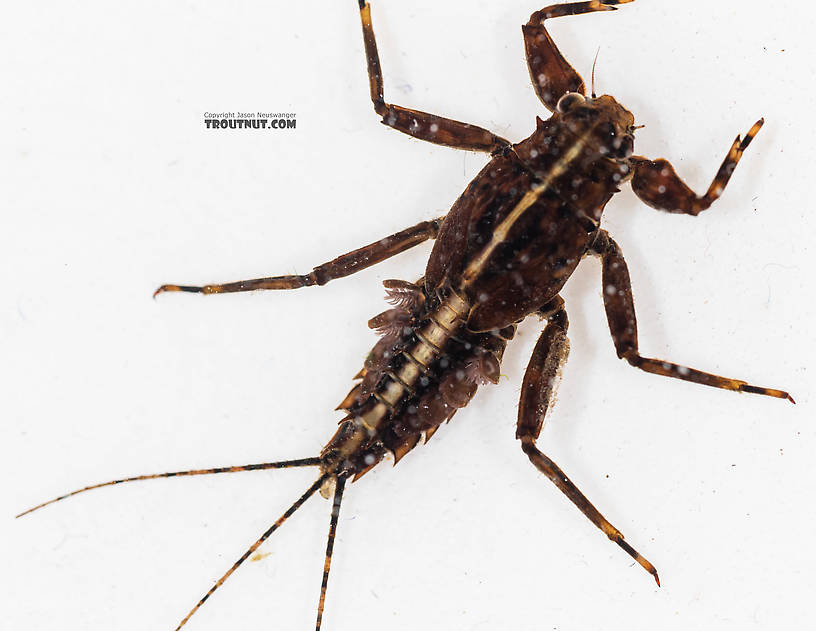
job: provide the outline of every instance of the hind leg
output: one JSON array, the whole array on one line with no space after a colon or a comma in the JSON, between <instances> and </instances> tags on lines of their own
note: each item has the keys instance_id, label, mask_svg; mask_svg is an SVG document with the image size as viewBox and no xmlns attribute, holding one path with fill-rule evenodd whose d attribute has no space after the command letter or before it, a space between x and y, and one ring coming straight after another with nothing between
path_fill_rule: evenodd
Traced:
<instances>
[{"instance_id":1,"label":"hind leg","mask_svg":"<svg viewBox=\"0 0 816 631\"><path fill-rule=\"evenodd\" d=\"M523 380L516 435L522 444L522 449L536 468L550 479L584 514L594 524L653 576L660 586L657 572L653 565L626 542L623 536L598 510L556 464L536 447L536 441L542 429L544 418L549 406L560 371L568 356L569 346L567 335L568 321L562 300L559 298L550 305L548 322L535 347Z\"/></svg>"},{"instance_id":2,"label":"hind leg","mask_svg":"<svg viewBox=\"0 0 816 631\"><path fill-rule=\"evenodd\" d=\"M372 266L430 239L436 239L443 217L435 220L423 222L358 249L342 255L331 261L315 267L309 274L278 276L239 281L223 284L213 284L202 286L192 286L168 284L160 286L154 293L154 297L162 292L186 292L207 294L230 293L260 290L284 290L316 285L324 285L332 280L344 277Z\"/></svg>"}]
</instances>

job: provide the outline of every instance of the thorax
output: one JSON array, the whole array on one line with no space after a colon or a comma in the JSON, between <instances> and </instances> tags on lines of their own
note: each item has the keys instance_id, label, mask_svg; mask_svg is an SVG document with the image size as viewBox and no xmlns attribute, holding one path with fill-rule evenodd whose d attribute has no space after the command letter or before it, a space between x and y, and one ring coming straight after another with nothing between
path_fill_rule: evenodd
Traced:
<instances>
[{"instance_id":1,"label":"thorax","mask_svg":"<svg viewBox=\"0 0 816 631\"><path fill-rule=\"evenodd\" d=\"M592 125L568 126L554 118L547 121L539 121L535 132L506 155L496 157L477 175L454 205L442 226L426 271L427 288L454 287L469 299L472 307L467 326L476 331L500 328L518 320L550 300L560 290L586 251L599 224L604 206L618 189L616 185L628 177L629 167L623 162L610 159L597 150L597 131Z\"/></svg>"}]
</instances>

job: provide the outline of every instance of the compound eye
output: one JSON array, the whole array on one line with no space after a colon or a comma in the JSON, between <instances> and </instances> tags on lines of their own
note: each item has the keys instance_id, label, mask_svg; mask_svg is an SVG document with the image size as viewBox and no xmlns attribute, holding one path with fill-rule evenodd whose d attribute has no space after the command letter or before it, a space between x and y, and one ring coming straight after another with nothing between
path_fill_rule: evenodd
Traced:
<instances>
[{"instance_id":1,"label":"compound eye","mask_svg":"<svg viewBox=\"0 0 816 631\"><path fill-rule=\"evenodd\" d=\"M556 107L559 113L565 113L576 105L585 103L586 99L582 94L575 92L570 92L563 95L559 100Z\"/></svg>"}]
</instances>

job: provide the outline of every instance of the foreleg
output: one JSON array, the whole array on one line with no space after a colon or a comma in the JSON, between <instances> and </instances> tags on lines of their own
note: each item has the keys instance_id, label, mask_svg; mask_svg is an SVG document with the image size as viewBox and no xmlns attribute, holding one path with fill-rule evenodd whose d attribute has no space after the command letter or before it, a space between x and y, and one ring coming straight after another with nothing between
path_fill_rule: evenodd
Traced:
<instances>
[{"instance_id":1,"label":"foreleg","mask_svg":"<svg viewBox=\"0 0 816 631\"><path fill-rule=\"evenodd\" d=\"M556 112L558 100L570 91L585 95L585 85L581 76L564 58L544 26L544 20L551 18L601 11L615 10L615 5L624 4L633 0L594 0L553 5L533 13L528 22L522 28L529 71L535 91L542 103L551 111Z\"/></svg>"},{"instance_id":2,"label":"foreleg","mask_svg":"<svg viewBox=\"0 0 816 631\"><path fill-rule=\"evenodd\" d=\"M722 193L742 155L765 121L761 119L752 126L743 140L738 134L705 195L699 196L682 181L670 163L666 159L651 160L638 156L631 157L630 162L633 168L632 189L640 199L653 208L673 213L696 215L709 207Z\"/></svg>"}]
</instances>

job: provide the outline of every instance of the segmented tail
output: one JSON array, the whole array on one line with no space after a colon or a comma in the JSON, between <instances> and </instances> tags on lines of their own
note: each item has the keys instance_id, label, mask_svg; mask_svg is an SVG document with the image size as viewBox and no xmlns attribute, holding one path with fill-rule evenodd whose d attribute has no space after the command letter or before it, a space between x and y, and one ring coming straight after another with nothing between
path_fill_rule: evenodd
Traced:
<instances>
[{"instance_id":1,"label":"segmented tail","mask_svg":"<svg viewBox=\"0 0 816 631\"><path fill-rule=\"evenodd\" d=\"M271 535L317 491L328 481L333 480L335 484L332 512L317 614L316 631L320 631L333 549L339 517L339 512L347 475L341 474L324 473L261 535L195 605L176 627L176 631L180 630L196 612L248 557L254 553ZM319 457L311 458L236 466L191 470L134 476L110 481L81 488L37 505L17 515L16 519L46 506L87 491L128 482L152 479L199 475L300 467L319 466L324 462Z\"/></svg>"},{"instance_id":2,"label":"segmented tail","mask_svg":"<svg viewBox=\"0 0 816 631\"><path fill-rule=\"evenodd\" d=\"M321 462L320 458L308 458L303 459L235 466L161 473L135 476L106 482L89 486L73 491L37 505L15 516L19 518L49 505L90 490L129 482L153 479L175 477L225 473L271 469L278 469L295 467L318 466Z\"/></svg>"}]
</instances>

